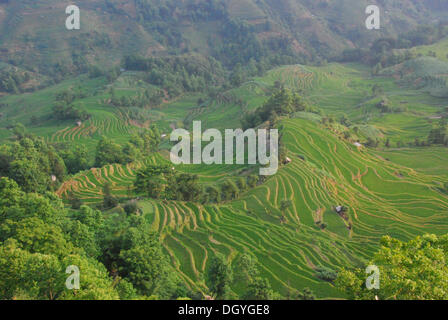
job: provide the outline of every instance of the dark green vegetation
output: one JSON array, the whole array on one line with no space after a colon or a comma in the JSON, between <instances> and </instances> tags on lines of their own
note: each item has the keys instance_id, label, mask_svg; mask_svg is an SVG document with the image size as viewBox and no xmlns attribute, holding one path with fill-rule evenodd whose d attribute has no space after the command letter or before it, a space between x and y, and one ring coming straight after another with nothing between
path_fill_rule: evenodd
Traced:
<instances>
[{"instance_id":1,"label":"dark green vegetation","mask_svg":"<svg viewBox=\"0 0 448 320\"><path fill-rule=\"evenodd\" d=\"M0 298L73 299L205 299L278 299L375 298L446 298L446 287L430 291L441 281L446 283L445 236L448 226L448 123L446 27L444 23L418 28L423 18L436 17L446 8L445 3L401 0L385 6L390 13L382 33L366 33L363 24L344 23L366 8L363 1L203 1L88 1L80 6L85 19L80 33L61 31L55 13L66 9L52 0L0 4L0 59L5 62L0 66L0 216ZM169 134L175 128L191 129L193 120L202 120L202 128L279 128L282 167L273 177L259 177L257 166L219 165L171 165ZM377 264L386 276L384 292L364 292L362 268L371 263ZM65 290L66 266L79 265L82 276L80 291ZM415 247L423 262L419 265L394 262L412 254ZM425 271L435 275L433 280L417 281ZM396 294L404 282L408 288ZM64 34L56 44L55 35Z\"/></svg>"}]
</instances>

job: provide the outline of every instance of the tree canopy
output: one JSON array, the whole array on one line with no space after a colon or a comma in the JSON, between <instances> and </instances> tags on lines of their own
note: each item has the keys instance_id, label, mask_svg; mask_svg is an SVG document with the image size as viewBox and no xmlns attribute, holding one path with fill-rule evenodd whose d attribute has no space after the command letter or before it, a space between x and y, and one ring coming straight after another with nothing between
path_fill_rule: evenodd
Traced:
<instances>
[{"instance_id":1,"label":"tree canopy","mask_svg":"<svg viewBox=\"0 0 448 320\"><path fill-rule=\"evenodd\" d=\"M448 300L448 236L424 235L407 242L394 239L388 236L383 238L381 242L381 248L367 265L376 265L380 271L380 289L374 289L369 291L366 287L366 280L368 276L364 269L359 268L352 270L344 269L340 271L335 283L341 289L352 299L375 299L375 295L382 300L388 299L405 300Z\"/></svg>"}]
</instances>

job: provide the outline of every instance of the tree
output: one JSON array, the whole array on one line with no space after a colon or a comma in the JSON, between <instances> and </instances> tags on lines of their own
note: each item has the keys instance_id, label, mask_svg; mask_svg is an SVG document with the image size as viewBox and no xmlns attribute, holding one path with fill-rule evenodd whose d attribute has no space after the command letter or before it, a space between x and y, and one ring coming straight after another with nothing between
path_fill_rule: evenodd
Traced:
<instances>
[{"instance_id":1,"label":"tree","mask_svg":"<svg viewBox=\"0 0 448 320\"><path fill-rule=\"evenodd\" d=\"M255 175L251 175L247 177L247 185L251 188L253 188L257 186L259 180L259 176Z\"/></svg>"},{"instance_id":2,"label":"tree","mask_svg":"<svg viewBox=\"0 0 448 320\"><path fill-rule=\"evenodd\" d=\"M219 203L221 200L221 192L219 188L215 186L208 186L206 190L206 194L208 197L208 201L212 203Z\"/></svg>"},{"instance_id":3,"label":"tree","mask_svg":"<svg viewBox=\"0 0 448 320\"><path fill-rule=\"evenodd\" d=\"M291 207L292 207L293 203L291 200L287 199L281 201L280 206L281 211L285 211Z\"/></svg>"},{"instance_id":4,"label":"tree","mask_svg":"<svg viewBox=\"0 0 448 320\"><path fill-rule=\"evenodd\" d=\"M235 273L234 280L237 282L241 282L247 285L251 283L259 274L258 266L258 262L256 258L249 254L245 253L240 256L236 261L235 270L234 275Z\"/></svg>"},{"instance_id":5,"label":"tree","mask_svg":"<svg viewBox=\"0 0 448 320\"><path fill-rule=\"evenodd\" d=\"M226 180L221 186L221 192L223 199L228 200L232 200L238 198L239 194L239 190L236 184L231 180Z\"/></svg>"},{"instance_id":6,"label":"tree","mask_svg":"<svg viewBox=\"0 0 448 320\"><path fill-rule=\"evenodd\" d=\"M217 255L212 259L210 267L208 271L208 277L209 287L213 295L215 295L217 299L225 299L229 296L230 287L233 277L232 269L230 263L228 263L222 255Z\"/></svg>"},{"instance_id":7,"label":"tree","mask_svg":"<svg viewBox=\"0 0 448 320\"><path fill-rule=\"evenodd\" d=\"M114 288L112 280L109 277L106 269L97 261L76 255L71 254L65 255L61 258L51 254L33 253L18 247L18 243L13 239L9 239L0 246L0 299L43 299L47 300L62 299L78 299L83 300L90 299L94 300L103 299L118 299L118 295ZM65 285L66 280L68 275L65 273L66 267L71 265L76 265L82 272L79 290L68 290Z\"/></svg>"},{"instance_id":8,"label":"tree","mask_svg":"<svg viewBox=\"0 0 448 320\"><path fill-rule=\"evenodd\" d=\"M258 109L254 112L246 114L242 121L244 129L253 128L268 120L272 123L275 123L277 118L299 111L305 111L310 109L306 102L296 93L292 94L290 90L283 87L278 88L280 89L275 89L273 93L265 103Z\"/></svg>"},{"instance_id":9,"label":"tree","mask_svg":"<svg viewBox=\"0 0 448 320\"><path fill-rule=\"evenodd\" d=\"M64 281L64 289L58 299L67 300L118 300L120 297L118 292L114 284L114 280L109 275L108 270L100 263L94 259L85 257L78 255L67 255L61 262L61 266L63 267ZM80 276L80 290L67 290L65 287L65 280L68 275L64 273L66 266L74 265L78 267L81 273Z\"/></svg>"},{"instance_id":10,"label":"tree","mask_svg":"<svg viewBox=\"0 0 448 320\"><path fill-rule=\"evenodd\" d=\"M316 276L321 279L325 281L329 281L330 282L334 281L337 277L337 272L329 268L321 266L320 266L316 268Z\"/></svg>"},{"instance_id":11,"label":"tree","mask_svg":"<svg viewBox=\"0 0 448 320\"><path fill-rule=\"evenodd\" d=\"M51 254L60 257L73 252L74 248L72 244L66 240L63 231L58 227L54 225L48 224L36 217L29 217L16 222L8 220L0 227L0 240L4 241L8 239L15 239L17 246L31 253Z\"/></svg>"},{"instance_id":12,"label":"tree","mask_svg":"<svg viewBox=\"0 0 448 320\"><path fill-rule=\"evenodd\" d=\"M147 156L156 151L161 141L161 135L159 131L156 126L152 126L148 129L145 129L136 134L131 138L130 143L140 150L143 155Z\"/></svg>"},{"instance_id":13,"label":"tree","mask_svg":"<svg viewBox=\"0 0 448 320\"><path fill-rule=\"evenodd\" d=\"M256 277L249 285L249 289L244 296L245 301L246 300L272 300L274 295L274 293L268 280L264 278L262 278Z\"/></svg>"},{"instance_id":14,"label":"tree","mask_svg":"<svg viewBox=\"0 0 448 320\"><path fill-rule=\"evenodd\" d=\"M165 192L168 185L168 181L172 181L173 171L170 167L166 166L147 165L143 168L137 171L136 175L136 179L134 183L135 188L138 193L142 193L152 198L158 199L165 195ZM171 189L175 195L176 190ZM173 187L172 183L170 187Z\"/></svg>"},{"instance_id":15,"label":"tree","mask_svg":"<svg viewBox=\"0 0 448 320\"><path fill-rule=\"evenodd\" d=\"M125 212L129 215L130 214L134 214L138 212L139 208L137 201L133 200L132 201L128 201L124 206L124 208Z\"/></svg>"},{"instance_id":16,"label":"tree","mask_svg":"<svg viewBox=\"0 0 448 320\"><path fill-rule=\"evenodd\" d=\"M61 150L59 153L64 161L67 168L68 173L73 174L80 172L89 168L87 147L83 145L78 145L70 149Z\"/></svg>"},{"instance_id":17,"label":"tree","mask_svg":"<svg viewBox=\"0 0 448 320\"><path fill-rule=\"evenodd\" d=\"M0 246L0 299L13 299L19 295L24 296L28 299L55 299L63 287L61 286L65 280L65 275L61 270L61 266L59 261L56 256L37 253L33 254L23 249L19 248L16 240L10 239Z\"/></svg>"},{"instance_id":18,"label":"tree","mask_svg":"<svg viewBox=\"0 0 448 320\"><path fill-rule=\"evenodd\" d=\"M380 273L380 290L368 290L365 284L367 276L364 268L351 270L345 269L341 270L335 282L336 286L345 292L352 299L373 299L377 296L382 300L388 299L407 300L448 300L448 267L447 263L448 253L448 235L439 237L435 235L425 235L417 237L409 242L405 242L386 236L381 241L381 247L368 264L378 266Z\"/></svg>"},{"instance_id":19,"label":"tree","mask_svg":"<svg viewBox=\"0 0 448 320\"><path fill-rule=\"evenodd\" d=\"M89 229L94 230L98 230L102 228L104 223L104 219L102 214L101 211L92 209L91 207L84 205L80 207L80 210L75 211L72 216L72 218L79 221L85 225L89 227Z\"/></svg>"},{"instance_id":20,"label":"tree","mask_svg":"<svg viewBox=\"0 0 448 320\"><path fill-rule=\"evenodd\" d=\"M150 296L155 295L162 299L170 299L181 285L175 273L171 270L166 256L163 251L158 235L154 233L150 225L145 218L137 215L114 214L109 217L101 231L99 238L100 247L102 251L100 259L111 273L130 282L140 295Z\"/></svg>"},{"instance_id":21,"label":"tree","mask_svg":"<svg viewBox=\"0 0 448 320\"><path fill-rule=\"evenodd\" d=\"M22 189L26 192L36 192L43 193L54 188L54 185L51 180L51 176L55 175L58 181L63 181L65 174L65 166L63 161L57 154L53 147L47 145L43 139L30 136L26 136L11 144L0 146L0 175L15 180Z\"/></svg>"},{"instance_id":22,"label":"tree","mask_svg":"<svg viewBox=\"0 0 448 320\"><path fill-rule=\"evenodd\" d=\"M315 294L314 293L311 289L307 288L304 288L302 292L298 292L297 295L297 300L315 300L316 298Z\"/></svg>"},{"instance_id":23,"label":"tree","mask_svg":"<svg viewBox=\"0 0 448 320\"><path fill-rule=\"evenodd\" d=\"M24 193L15 182L5 177L0 178L0 224L4 223L7 219L16 222L26 218L36 217L47 223L52 223L58 225L62 225L66 213L62 201L53 194L47 194L43 195L32 193Z\"/></svg>"},{"instance_id":24,"label":"tree","mask_svg":"<svg viewBox=\"0 0 448 320\"><path fill-rule=\"evenodd\" d=\"M70 241L74 246L83 250L87 256L91 257L96 258L100 255L100 251L97 239L96 238L95 230L91 229L86 225L77 220L73 220L75 221L70 221L64 225L64 232L68 237Z\"/></svg>"},{"instance_id":25,"label":"tree","mask_svg":"<svg viewBox=\"0 0 448 320\"><path fill-rule=\"evenodd\" d=\"M198 201L202 193L202 189L199 183L199 176L183 173L182 174L175 176L175 184L170 186L175 188L175 192L177 196L175 198L176 200L189 201Z\"/></svg>"},{"instance_id":26,"label":"tree","mask_svg":"<svg viewBox=\"0 0 448 320\"><path fill-rule=\"evenodd\" d=\"M103 207L107 209L116 207L118 205L118 201L112 194L112 185L110 182L106 182L103 187Z\"/></svg>"},{"instance_id":27,"label":"tree","mask_svg":"<svg viewBox=\"0 0 448 320\"><path fill-rule=\"evenodd\" d=\"M123 156L122 152L121 147L112 140L103 136L98 143L96 150L95 161L95 166L100 167L110 164L119 163L123 163Z\"/></svg>"},{"instance_id":28,"label":"tree","mask_svg":"<svg viewBox=\"0 0 448 320\"><path fill-rule=\"evenodd\" d=\"M135 288L144 294L153 292L167 275L168 271L166 258L164 256L160 246L136 246L121 252L119 256L122 261L122 264L119 270L121 275L128 278Z\"/></svg>"}]
</instances>

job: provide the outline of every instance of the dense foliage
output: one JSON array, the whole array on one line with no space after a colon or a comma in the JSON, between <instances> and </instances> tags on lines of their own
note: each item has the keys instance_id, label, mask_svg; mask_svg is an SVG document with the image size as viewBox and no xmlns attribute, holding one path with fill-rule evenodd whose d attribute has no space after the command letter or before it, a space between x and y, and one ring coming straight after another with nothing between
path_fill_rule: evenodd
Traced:
<instances>
[{"instance_id":1,"label":"dense foliage","mask_svg":"<svg viewBox=\"0 0 448 320\"><path fill-rule=\"evenodd\" d=\"M447 265L448 249L448 236L423 235L408 242L404 242L388 237L384 237L381 242L381 248L367 265L376 265L380 271L380 289L367 290L365 283L367 276L363 269L350 270L344 269L340 271L335 284L347 293L352 299L375 299L375 295L381 300L387 299L408 300L448 300L448 269Z\"/></svg>"}]
</instances>

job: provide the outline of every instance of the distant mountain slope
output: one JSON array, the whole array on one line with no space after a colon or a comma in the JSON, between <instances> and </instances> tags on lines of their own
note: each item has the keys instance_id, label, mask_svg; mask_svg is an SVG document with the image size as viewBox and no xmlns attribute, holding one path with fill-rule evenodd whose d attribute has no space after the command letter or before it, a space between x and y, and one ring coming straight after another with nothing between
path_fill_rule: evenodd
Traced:
<instances>
[{"instance_id":1,"label":"distant mountain slope","mask_svg":"<svg viewBox=\"0 0 448 320\"><path fill-rule=\"evenodd\" d=\"M245 63L251 58L259 59L268 54L275 54L313 59L319 56L328 57L347 48L359 46L364 47L378 37L393 35L409 30L419 24L431 24L447 17L448 2L440 0L396 0L392 1L342 0L209 0L80 0L75 2L81 8L81 31L69 31L65 29L65 9L70 3L53 0L30 0L12 1L2 0L0 4L0 61L6 62L45 74L77 72L83 72L88 64L110 65L118 62L124 55L137 53L146 56L194 51L213 56L229 66L239 62ZM376 2L382 9L382 30L369 32L364 26L366 5Z\"/></svg>"}]
</instances>

